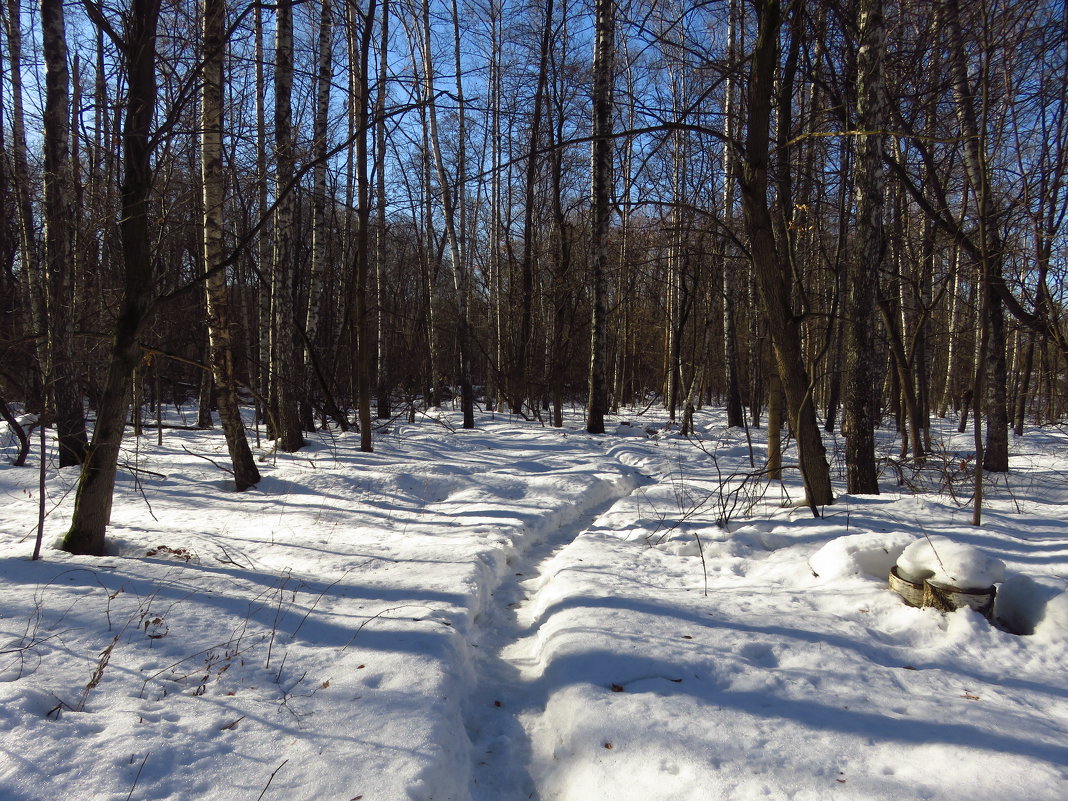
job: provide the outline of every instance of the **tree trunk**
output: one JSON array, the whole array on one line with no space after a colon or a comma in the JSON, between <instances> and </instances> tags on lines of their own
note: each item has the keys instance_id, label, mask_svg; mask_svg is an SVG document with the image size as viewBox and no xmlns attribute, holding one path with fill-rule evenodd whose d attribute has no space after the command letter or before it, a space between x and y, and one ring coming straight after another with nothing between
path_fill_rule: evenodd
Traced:
<instances>
[{"instance_id":1,"label":"tree trunk","mask_svg":"<svg viewBox=\"0 0 1068 801\"><path fill-rule=\"evenodd\" d=\"M570 296L572 290L568 283L572 270L572 234L565 207L564 143L567 137L565 111L562 96L565 90L566 73L561 70L554 55L552 59L554 78L552 124L549 129L553 132L552 152L550 157L551 173L553 226L555 234L555 262L552 272L551 318L549 386L552 403L552 426L559 428L563 426L563 410L565 371L570 360L572 319ZM566 2L561 10L562 18L567 19ZM566 25L562 30L562 37L566 43ZM554 46L550 52L555 54L559 48Z\"/></svg>"},{"instance_id":2,"label":"tree trunk","mask_svg":"<svg viewBox=\"0 0 1068 801\"><path fill-rule=\"evenodd\" d=\"M0 419L3 419L8 425L9 429L15 436L19 443L18 453L12 462L12 466L19 467L24 467L30 448L30 441L26 431L22 427L11 412L9 402L2 396L0 396Z\"/></svg>"},{"instance_id":3,"label":"tree trunk","mask_svg":"<svg viewBox=\"0 0 1068 801\"><path fill-rule=\"evenodd\" d=\"M917 460L922 460L925 454L922 436L922 414L915 386L914 376L904 343L904 339L893 313L890 302L877 291L877 303L887 336L888 344L895 370L896 379L905 419L900 426L903 436L902 456L906 455L909 449L907 443L911 442L912 457Z\"/></svg>"},{"instance_id":4,"label":"tree trunk","mask_svg":"<svg viewBox=\"0 0 1068 801\"><path fill-rule=\"evenodd\" d=\"M431 38L429 0L423 0L422 10L424 91L428 115L430 139L442 202L442 212L447 243L449 247L457 309L457 345L459 350L461 401L464 429L474 428L472 379L471 374L471 344L465 243L466 235L462 217L464 206L465 134L463 121L465 113L461 75L458 8L453 4L453 24L457 98L460 124L457 163L456 195L454 199L443 156L438 125Z\"/></svg>"},{"instance_id":5,"label":"tree trunk","mask_svg":"<svg viewBox=\"0 0 1068 801\"><path fill-rule=\"evenodd\" d=\"M787 404L787 410L797 441L800 468L809 505L817 516L819 507L831 504L833 500L829 466L816 418L809 378L805 368L800 320L792 310L790 268L779 252L768 203L769 138L773 87L777 57L780 8L778 0L761 0L758 6L759 29L750 75L748 122L740 181L743 207L755 278Z\"/></svg>"},{"instance_id":6,"label":"tree trunk","mask_svg":"<svg viewBox=\"0 0 1068 801\"><path fill-rule=\"evenodd\" d=\"M455 73L455 97L457 105L457 146L456 165L457 175L456 218L452 226L456 229L453 267L454 287L457 297L459 367L460 377L462 425L464 429L474 429L473 351L470 307L470 272L467 242L467 160L466 156L467 138L466 105L463 82L464 71L460 25L460 9L458 0L452 0L453 66Z\"/></svg>"},{"instance_id":7,"label":"tree trunk","mask_svg":"<svg viewBox=\"0 0 1068 801\"><path fill-rule=\"evenodd\" d=\"M520 269L521 280L520 297L520 321L517 333L517 345L511 372L510 385L511 405L513 413L520 414L524 402L532 394L528 385L529 371L527 365L531 340L534 297L535 194L538 170L540 139L548 73L549 51L554 11L554 0L545 0L543 23L540 42L537 81L533 103L528 152L525 167L523 241Z\"/></svg>"},{"instance_id":8,"label":"tree trunk","mask_svg":"<svg viewBox=\"0 0 1068 801\"><path fill-rule=\"evenodd\" d=\"M300 382L298 371L297 332L294 297L295 253L295 200L291 189L294 173L294 136L292 127L293 38L292 0L278 0L276 14L275 53L275 185L276 209L274 217L274 248L271 278L272 326L271 368L273 389L274 422L278 429L273 432L279 449L286 452L295 452L305 445L299 407L298 386Z\"/></svg>"},{"instance_id":9,"label":"tree trunk","mask_svg":"<svg viewBox=\"0 0 1068 801\"><path fill-rule=\"evenodd\" d=\"M604 417L608 410L607 375L607 325L606 280L612 175L613 82L615 51L615 0L596 0L593 78L593 113L591 214L592 218L590 251L591 265L591 291L593 306L591 325L591 347L588 385L587 432L594 434L605 433Z\"/></svg>"},{"instance_id":10,"label":"tree trunk","mask_svg":"<svg viewBox=\"0 0 1068 801\"><path fill-rule=\"evenodd\" d=\"M886 248L883 224L883 199L885 188L882 163L884 134L887 120L883 60L885 49L885 33L882 0L861 0L859 10L859 42L857 88L857 125L861 132L857 140L856 178L857 218L854 256L847 266L845 395L843 409L846 456L847 490L852 494L878 494L874 432L876 415L874 313L878 279Z\"/></svg>"},{"instance_id":11,"label":"tree trunk","mask_svg":"<svg viewBox=\"0 0 1068 801\"><path fill-rule=\"evenodd\" d=\"M69 151L70 127L69 79L63 5L62 0L41 0L42 48L46 66L46 92L43 118L44 130L44 260L46 280L47 336L44 381L57 428L57 441L61 467L79 464L84 460L87 438L81 394L75 364L73 335L74 321L72 222L75 218L72 176Z\"/></svg>"},{"instance_id":12,"label":"tree trunk","mask_svg":"<svg viewBox=\"0 0 1068 801\"><path fill-rule=\"evenodd\" d=\"M999 232L989 164L987 160L985 134L981 132L975 106L976 94L971 87L960 21L960 13L957 0L943 0L940 9L945 32L948 38L949 64L958 121L963 137L963 160L968 179L976 193L979 253L983 278L982 287L986 297L983 305L989 318L982 322L987 336L985 354L987 375L984 384L988 385L985 403L987 418L987 438L984 453L984 469L988 472L1008 472L1008 423L1003 300L996 288L1002 284L1003 248ZM982 405L982 399L976 399L977 409Z\"/></svg>"},{"instance_id":13,"label":"tree trunk","mask_svg":"<svg viewBox=\"0 0 1068 801\"><path fill-rule=\"evenodd\" d=\"M725 234L719 238L719 255L723 272L723 292L721 298L723 322L723 352L727 401L727 426L741 428L745 426L745 412L742 399L738 351L737 313L736 308L739 293L738 274L732 252L728 251L729 237ZM728 75L724 93L724 130L725 140L723 148L724 170L723 216L729 225L734 222L736 210L736 187L738 168L736 155L732 141L740 128L737 77L733 71ZM731 0L728 11L728 62L733 63L738 56L740 12L738 0Z\"/></svg>"},{"instance_id":14,"label":"tree trunk","mask_svg":"<svg viewBox=\"0 0 1068 801\"><path fill-rule=\"evenodd\" d=\"M33 330L42 336L46 330L46 286L42 279L37 236L30 185L23 100L22 63L21 3L17 0L7 0L6 24L12 100L11 125L11 147L12 175L16 197L15 202L18 217L20 277L23 283L23 291L28 303ZM36 378L45 386L44 367L48 359L46 340L39 335L37 350L38 368Z\"/></svg>"},{"instance_id":15,"label":"tree trunk","mask_svg":"<svg viewBox=\"0 0 1068 801\"><path fill-rule=\"evenodd\" d=\"M274 334L271 271L272 240L273 236L272 221L268 220L257 239L256 248L256 264L259 279L257 312L259 323L257 330L256 386L258 390L256 437L259 445L259 420L267 421L266 429L269 437L274 435L273 411L274 381L270 371L272 347ZM257 4L253 9L255 73L256 155L256 208L262 218L269 214L269 183L266 114L267 96L264 64L266 60L263 21L263 9Z\"/></svg>"},{"instance_id":16,"label":"tree trunk","mask_svg":"<svg viewBox=\"0 0 1068 801\"><path fill-rule=\"evenodd\" d=\"M388 334L385 323L385 298L386 284L385 269L387 254L387 219L386 215L387 201L385 178L386 126L386 109L388 70L388 52L390 5L389 0L382 0L380 31L381 52L379 57L380 65L376 102L375 141L375 158L377 223L376 228L375 253L376 287L376 394L377 398L376 415L379 420L391 418L390 382L387 340Z\"/></svg>"},{"instance_id":17,"label":"tree trunk","mask_svg":"<svg viewBox=\"0 0 1068 801\"><path fill-rule=\"evenodd\" d=\"M1036 334L1029 333L1023 359L1023 364L1020 370L1020 378L1016 401L1014 419L1014 436L1023 436L1024 431L1033 370Z\"/></svg>"},{"instance_id":18,"label":"tree trunk","mask_svg":"<svg viewBox=\"0 0 1068 801\"><path fill-rule=\"evenodd\" d=\"M353 256L354 296L356 339L355 370L357 386L357 411L362 452L371 452L373 448L371 401L372 332L367 290L370 250L370 185L369 142L371 134L370 125L370 90L369 59L376 5L376 0L369 0L365 11L354 10L353 17L360 21L360 30L355 53L356 63L350 65L351 79L353 87L350 111L355 132L356 209L356 229Z\"/></svg>"},{"instance_id":19,"label":"tree trunk","mask_svg":"<svg viewBox=\"0 0 1068 801\"><path fill-rule=\"evenodd\" d=\"M504 90L502 79L503 47L502 0L489 0L487 7L488 21L490 25L490 54L488 90L489 96L489 133L492 173L490 178L489 267L489 282L491 325L491 363L487 380L487 408L491 411L504 409L505 384L502 369L504 355L502 269L502 183L503 135L501 130L503 97Z\"/></svg>"},{"instance_id":20,"label":"tree trunk","mask_svg":"<svg viewBox=\"0 0 1068 801\"><path fill-rule=\"evenodd\" d=\"M124 291L111 350L111 357L104 389L97 411L96 425L79 480L71 526L63 541L63 549L76 554L103 555L106 527L109 523L120 445L130 401L131 378L141 356L138 338L152 299L153 263L149 221L149 197L152 181L152 150L150 137L157 94L155 67L156 53L156 34L161 0L132 0L131 12L127 18L120 47L126 52L127 108L123 138L123 173L120 227L124 266Z\"/></svg>"},{"instance_id":21,"label":"tree trunk","mask_svg":"<svg viewBox=\"0 0 1068 801\"><path fill-rule=\"evenodd\" d=\"M311 364L321 316L322 281L326 266L329 234L327 208L327 169L328 119L333 71L333 11L332 0L321 0L318 37L318 57L312 139L313 177L312 206L312 241L307 310L305 317L305 365Z\"/></svg>"},{"instance_id":22,"label":"tree trunk","mask_svg":"<svg viewBox=\"0 0 1068 801\"><path fill-rule=\"evenodd\" d=\"M782 386L777 369L772 363L766 371L767 377L767 396L768 408L767 431L768 446L767 453L767 475L770 480L782 480L782 451L781 447L782 437Z\"/></svg>"},{"instance_id":23,"label":"tree trunk","mask_svg":"<svg viewBox=\"0 0 1068 801\"><path fill-rule=\"evenodd\" d=\"M226 0L203 0L203 71L201 140L203 209L203 258L207 275L205 284L210 363L216 388L220 419L232 463L236 489L241 492L259 482L260 475L247 440L238 402L230 325L229 294L223 262L225 251L223 233L226 178L222 161L224 55L226 46Z\"/></svg>"}]
</instances>

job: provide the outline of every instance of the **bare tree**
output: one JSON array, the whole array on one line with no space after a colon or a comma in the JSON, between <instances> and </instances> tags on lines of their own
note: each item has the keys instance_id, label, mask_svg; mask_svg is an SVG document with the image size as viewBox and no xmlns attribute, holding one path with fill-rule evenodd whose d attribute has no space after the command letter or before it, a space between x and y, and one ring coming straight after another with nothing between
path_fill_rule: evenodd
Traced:
<instances>
[{"instance_id":1,"label":"bare tree","mask_svg":"<svg viewBox=\"0 0 1068 801\"><path fill-rule=\"evenodd\" d=\"M203 218L203 257L207 273L205 284L210 363L215 383L220 419L233 467L236 490L242 491L258 483L260 476L247 441L238 401L231 333L229 291L226 278L224 230L225 184L226 178L222 163L224 58L226 46L226 0L203 0L203 77L201 111L201 135Z\"/></svg>"},{"instance_id":2,"label":"bare tree","mask_svg":"<svg viewBox=\"0 0 1068 801\"><path fill-rule=\"evenodd\" d=\"M592 298L591 345L587 409L587 432L604 433L604 417L608 410L606 273L608 252L608 239L611 209L612 167L613 95L615 50L615 0L596 0L595 7L593 78L593 114L591 198L590 289Z\"/></svg>"},{"instance_id":3,"label":"bare tree","mask_svg":"<svg viewBox=\"0 0 1068 801\"><path fill-rule=\"evenodd\" d=\"M878 410L875 395L876 362L875 357L873 308L875 304L879 273L886 249L883 224L885 182L883 174L883 146L887 121L884 72L885 28L882 0L861 0L858 10L859 47L857 59L856 234L853 257L847 267L847 296L845 305L846 371L843 430L846 438L847 491L854 494L879 494L875 457L874 431Z\"/></svg>"},{"instance_id":4,"label":"bare tree","mask_svg":"<svg viewBox=\"0 0 1068 801\"><path fill-rule=\"evenodd\" d=\"M121 34L115 31L99 7L89 2L85 5L92 21L106 31L125 57L125 76L127 85L126 112L123 136L123 175L120 225L124 268L123 294L112 345L105 387L98 407L93 436L80 474L71 526L63 540L63 548L71 553L101 555L104 551L106 527L109 523L120 444L129 407L132 376L142 357L138 337L153 299L153 259L149 225L149 198L152 185L152 129L157 96L156 65L156 39L161 0L131 0L130 14L125 16Z\"/></svg>"},{"instance_id":5,"label":"bare tree","mask_svg":"<svg viewBox=\"0 0 1068 801\"><path fill-rule=\"evenodd\" d=\"M21 3L17 0L7 0L5 22L7 36L11 102L11 175L15 196L14 203L18 221L20 274L23 292L27 302L32 330L37 342L37 367L40 378L44 381L42 368L48 360L46 332L46 289L42 274L30 179L22 78L23 68L22 52Z\"/></svg>"},{"instance_id":6,"label":"bare tree","mask_svg":"<svg viewBox=\"0 0 1068 801\"><path fill-rule=\"evenodd\" d=\"M41 0L42 45L46 69L46 89L43 119L44 139L44 256L47 314L45 384L55 418L61 467L80 464L85 456L87 438L80 386L75 368L73 333L74 321L72 222L75 218L70 147L70 84L63 4L61 0Z\"/></svg>"},{"instance_id":7,"label":"bare tree","mask_svg":"<svg viewBox=\"0 0 1068 801\"><path fill-rule=\"evenodd\" d=\"M776 71L781 14L779 0L757 0L758 32L749 75L747 127L740 179L742 202L754 273L792 428L797 438L799 462L809 505L817 515L818 508L833 503L829 466L816 418L811 385L805 366L800 319L792 305L790 265L781 252L768 204L768 178L772 101Z\"/></svg>"},{"instance_id":8,"label":"bare tree","mask_svg":"<svg viewBox=\"0 0 1068 801\"><path fill-rule=\"evenodd\" d=\"M458 8L454 2L452 18L457 109L459 123L455 191L449 178L445 163L438 121L438 106L432 50L429 1L423 0L421 13L424 95L428 115L430 144L439 185L446 238L449 247L457 309L457 340L460 368L461 402L464 428L474 428L471 368L471 340L468 295L467 255L465 245L465 225L462 217L466 203L464 194L466 162L465 155L465 131L464 124L465 108L463 91Z\"/></svg>"},{"instance_id":9,"label":"bare tree","mask_svg":"<svg viewBox=\"0 0 1068 801\"><path fill-rule=\"evenodd\" d=\"M300 416L297 390L298 374L297 342L298 338L294 299L296 218L294 197L291 189L295 171L295 146L292 122L293 46L293 19L292 0L279 0L276 7L274 120L275 130L275 176L276 208L274 222L274 248L271 277L271 364L274 435L281 450L288 452L298 451L305 443Z\"/></svg>"}]
</instances>

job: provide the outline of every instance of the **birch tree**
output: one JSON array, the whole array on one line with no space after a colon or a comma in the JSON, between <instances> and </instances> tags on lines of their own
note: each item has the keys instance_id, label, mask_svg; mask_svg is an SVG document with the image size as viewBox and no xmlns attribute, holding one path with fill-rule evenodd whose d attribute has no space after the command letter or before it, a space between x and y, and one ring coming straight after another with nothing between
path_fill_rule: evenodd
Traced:
<instances>
[{"instance_id":1,"label":"birch tree","mask_svg":"<svg viewBox=\"0 0 1068 801\"><path fill-rule=\"evenodd\" d=\"M72 237L75 209L70 151L70 82L63 2L59 0L41 0L42 46L46 70L45 103L43 117L44 172L43 183L44 256L46 316L44 381L51 411L55 416L60 466L81 464L88 446L80 386L75 368L73 333L74 329L73 256Z\"/></svg>"},{"instance_id":2,"label":"birch tree","mask_svg":"<svg viewBox=\"0 0 1068 801\"><path fill-rule=\"evenodd\" d=\"M611 207L612 175L613 90L615 51L615 0L596 0L595 9L593 72L591 210L590 258L591 262L590 290L592 299L591 336L587 410L587 432L595 434L605 433L604 417L608 410L606 271L608 264L608 241Z\"/></svg>"},{"instance_id":3,"label":"birch tree","mask_svg":"<svg viewBox=\"0 0 1068 801\"><path fill-rule=\"evenodd\" d=\"M458 6L454 1L452 8L453 44L457 109L459 123L455 191L445 164L438 118L438 108L432 48L429 0L422 0L421 13L424 93L429 129L429 138L441 201L445 233L450 254L457 309L457 345L459 349L461 401L464 428L474 428L471 368L472 350L468 302L469 284L463 212L465 205L464 185L466 164L465 153L465 108L463 91Z\"/></svg>"}]
</instances>

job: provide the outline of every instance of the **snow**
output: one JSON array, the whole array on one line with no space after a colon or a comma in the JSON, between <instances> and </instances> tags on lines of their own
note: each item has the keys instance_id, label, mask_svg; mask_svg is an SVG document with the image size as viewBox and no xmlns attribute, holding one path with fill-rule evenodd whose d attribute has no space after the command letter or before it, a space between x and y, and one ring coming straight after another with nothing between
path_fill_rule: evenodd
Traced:
<instances>
[{"instance_id":1,"label":"snow","mask_svg":"<svg viewBox=\"0 0 1068 801\"><path fill-rule=\"evenodd\" d=\"M1021 574L1011 576L999 586L994 605L993 616L1004 629L1022 635L1035 635L1039 639L1051 640L1068 639L1068 595L1063 590Z\"/></svg>"},{"instance_id":2,"label":"snow","mask_svg":"<svg viewBox=\"0 0 1068 801\"><path fill-rule=\"evenodd\" d=\"M988 485L983 527L976 528L933 464L917 469L903 487L888 470L880 496L842 496L817 519L803 506L795 470L781 483L754 478L745 432L725 428L719 411L697 412L697 436L687 439L650 413L620 417L603 437L588 436L574 415L563 430L485 413L474 431L460 430L452 409L377 433L374 454L360 453L355 435L320 432L299 454L263 454L263 482L241 495L211 462L226 463L220 433L174 430L128 439L109 534L113 553L97 560L46 548L43 561L30 562L38 505L35 450L27 468L0 466L0 799L356 799L396 801L634 801L799 799L1059 800L1068 796L1068 523L1064 522L1068 434L1035 428L1014 443L1012 473ZM886 587L886 575L895 562L938 573L922 546L932 544L947 574L991 581L1004 563L994 626L972 610L913 609ZM77 472L48 465L46 543L54 543L70 519ZM935 436L945 452L965 454L970 439L949 422ZM756 465L764 457L764 431L751 431Z\"/></svg>"},{"instance_id":3,"label":"snow","mask_svg":"<svg viewBox=\"0 0 1068 801\"><path fill-rule=\"evenodd\" d=\"M918 584L924 581L937 586L984 590L1003 579L1005 567L1003 562L966 543L956 542L945 536L936 536L920 539L908 545L897 560L898 575L905 580Z\"/></svg>"},{"instance_id":4,"label":"snow","mask_svg":"<svg viewBox=\"0 0 1068 801\"><path fill-rule=\"evenodd\" d=\"M809 559L809 566L817 577L826 580L839 580L852 576L863 576L880 579L888 575L903 553L916 542L914 535L907 532L866 532L836 538L827 543Z\"/></svg>"}]
</instances>

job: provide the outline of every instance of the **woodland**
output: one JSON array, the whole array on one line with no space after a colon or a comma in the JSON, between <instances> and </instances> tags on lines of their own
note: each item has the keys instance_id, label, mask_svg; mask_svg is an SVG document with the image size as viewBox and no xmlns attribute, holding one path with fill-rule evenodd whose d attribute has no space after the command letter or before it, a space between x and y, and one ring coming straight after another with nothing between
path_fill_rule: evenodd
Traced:
<instances>
[{"instance_id":1,"label":"woodland","mask_svg":"<svg viewBox=\"0 0 1068 801\"><path fill-rule=\"evenodd\" d=\"M238 491L260 481L248 440L266 438L281 452L298 452L316 427L359 431L362 451L374 449L376 425L453 400L471 428L477 406L561 426L566 405L584 405L588 432L604 432L604 415L621 407L661 405L685 434L701 406L725 407L728 426L767 428L769 476L798 467L814 514L835 500L822 431L844 434L845 492L878 493L875 428L895 427L901 460L923 461L932 447L931 419L953 413L974 436L975 516L978 522L984 474L1006 472L1014 432L1064 419L1068 337L1064 309L1066 173L1068 166L1068 4L1014 0L783 0L399 0L39 2L5 0L0 140L0 413L37 412L54 431L62 465L82 467L66 550L101 554L123 433L162 423L165 407L198 407L203 428L217 410ZM778 445L788 436L797 446L797 465L784 465ZM257 410L254 428L241 421L249 405Z\"/></svg>"}]
</instances>

